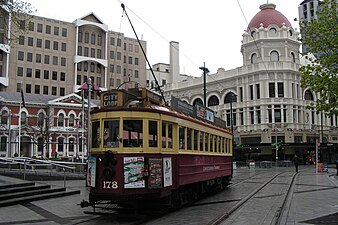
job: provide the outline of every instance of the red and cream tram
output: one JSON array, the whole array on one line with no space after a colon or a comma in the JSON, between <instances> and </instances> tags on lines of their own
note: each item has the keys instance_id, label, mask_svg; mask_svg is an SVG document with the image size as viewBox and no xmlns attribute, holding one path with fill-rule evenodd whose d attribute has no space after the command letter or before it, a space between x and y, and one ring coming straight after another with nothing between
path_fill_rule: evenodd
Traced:
<instances>
[{"instance_id":1,"label":"red and cream tram","mask_svg":"<svg viewBox=\"0 0 338 225\"><path fill-rule=\"evenodd\" d=\"M172 97L171 107L162 107L162 96L143 88L134 88L127 90L111 90L101 94L101 107L92 111L91 116L91 145L87 168L87 184L90 188L89 204L93 206L103 201L118 204L122 206L136 206L141 203L161 203L167 206L175 208L192 201L205 192L220 190L227 186L232 176L232 135L221 120L215 117L213 111L201 106L193 106Z\"/></svg>"}]
</instances>

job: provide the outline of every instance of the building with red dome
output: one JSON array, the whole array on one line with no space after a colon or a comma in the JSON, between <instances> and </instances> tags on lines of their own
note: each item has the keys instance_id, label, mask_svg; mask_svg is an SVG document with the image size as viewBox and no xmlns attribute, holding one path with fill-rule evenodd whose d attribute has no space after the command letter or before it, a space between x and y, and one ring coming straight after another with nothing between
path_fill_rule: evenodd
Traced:
<instances>
[{"instance_id":1,"label":"building with red dome","mask_svg":"<svg viewBox=\"0 0 338 225\"><path fill-rule=\"evenodd\" d=\"M208 74L206 78L206 102L204 102L203 85L203 77L185 77L184 81L179 80L175 70L169 71L170 77L164 89L168 101L172 95L193 105L202 104L213 110L217 116L225 120L229 128L233 127L234 141L234 152L235 160L245 160L249 159L258 160L278 161L291 159L296 152L306 164L306 157L314 153L317 140L328 143L332 151L337 150L338 142L338 133L336 128L338 124L338 117L329 117L306 107L311 103L314 103L319 96L308 89L303 89L300 82L302 75L298 70L301 66L299 53L301 44L298 39L300 33L292 27L288 19L276 9L276 4L262 4L258 12L251 20L242 37L241 51L243 59L243 66L226 71L222 67L214 74ZM329 153L329 147L322 146L321 161L330 162L335 162L336 156ZM170 62L170 68L175 68L172 63L177 64L177 62ZM176 52L171 52L171 56Z\"/></svg>"}]
</instances>

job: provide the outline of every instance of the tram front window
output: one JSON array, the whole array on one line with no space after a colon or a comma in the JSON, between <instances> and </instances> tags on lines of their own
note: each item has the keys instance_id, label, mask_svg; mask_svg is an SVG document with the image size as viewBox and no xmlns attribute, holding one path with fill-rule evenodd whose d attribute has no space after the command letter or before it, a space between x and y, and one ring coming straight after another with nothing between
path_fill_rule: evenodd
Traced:
<instances>
[{"instance_id":1,"label":"tram front window","mask_svg":"<svg viewBox=\"0 0 338 225\"><path fill-rule=\"evenodd\" d=\"M123 147L142 147L143 133L143 121L141 120L124 120L123 123Z\"/></svg>"},{"instance_id":2,"label":"tram front window","mask_svg":"<svg viewBox=\"0 0 338 225\"><path fill-rule=\"evenodd\" d=\"M111 147L116 148L114 147L119 147L119 120L111 120L107 121L104 121L104 147Z\"/></svg>"},{"instance_id":3,"label":"tram front window","mask_svg":"<svg viewBox=\"0 0 338 225\"><path fill-rule=\"evenodd\" d=\"M96 122L92 122L92 138L91 142L92 146L90 147L95 148L99 148L100 131L100 122L98 121L94 121Z\"/></svg>"},{"instance_id":4,"label":"tram front window","mask_svg":"<svg viewBox=\"0 0 338 225\"><path fill-rule=\"evenodd\" d=\"M158 128L157 123L158 125L157 121L149 121L149 126L148 124L149 129L148 131L149 135L148 140L149 147L158 147Z\"/></svg>"}]
</instances>

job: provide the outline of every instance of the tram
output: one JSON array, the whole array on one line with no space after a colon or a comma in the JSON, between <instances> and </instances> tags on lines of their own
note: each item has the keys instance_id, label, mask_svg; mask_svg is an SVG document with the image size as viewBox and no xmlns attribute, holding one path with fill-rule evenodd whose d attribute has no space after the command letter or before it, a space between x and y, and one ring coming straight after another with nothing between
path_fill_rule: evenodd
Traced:
<instances>
[{"instance_id":1,"label":"tram","mask_svg":"<svg viewBox=\"0 0 338 225\"><path fill-rule=\"evenodd\" d=\"M88 158L87 169L87 185L90 189L88 205L94 206L102 202L112 203L125 207L142 207L146 204L160 204L165 207L176 208L193 201L205 193L222 190L229 184L232 176L232 136L224 121L216 117L213 111L208 108L199 105L193 106L172 96L170 107L163 105L163 96L144 88L132 88L127 90L119 89L110 90L100 94L100 108L91 111L91 146Z\"/></svg>"}]
</instances>

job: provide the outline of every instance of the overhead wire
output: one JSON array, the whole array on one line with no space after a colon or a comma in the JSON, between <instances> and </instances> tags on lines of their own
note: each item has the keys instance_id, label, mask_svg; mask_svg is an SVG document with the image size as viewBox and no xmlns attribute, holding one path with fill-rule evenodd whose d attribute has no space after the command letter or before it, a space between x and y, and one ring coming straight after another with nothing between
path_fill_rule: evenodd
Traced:
<instances>
[{"instance_id":1,"label":"overhead wire","mask_svg":"<svg viewBox=\"0 0 338 225\"><path fill-rule=\"evenodd\" d=\"M169 41L160 33L148 23L144 20L137 14L131 9L129 7L125 6L128 10L129 11L147 26L155 33L165 41L168 43ZM266 63L263 58L262 55L261 51L260 51L258 46L257 41L254 35L252 35L253 40L259 56L261 58L264 68L264 69L268 75L268 71ZM240 3L239 0L236 0L239 7L246 23L248 27L248 31L250 32L250 36L252 31L250 27L247 19ZM179 53L187 59L193 64L197 67L199 67L197 63L195 62L183 52L180 50L174 45L172 45ZM215 82L217 80L212 76L208 76L208 78L212 78ZM221 83L218 84L225 89L227 88ZM118 2L122 5L122 1L120 0L115 0Z\"/></svg>"},{"instance_id":2,"label":"overhead wire","mask_svg":"<svg viewBox=\"0 0 338 225\"><path fill-rule=\"evenodd\" d=\"M195 62L182 51L177 48L176 46L171 44L169 40L168 40L154 28L148 23L139 16L132 10L128 7L126 6L124 7L134 15L147 26L155 33L167 43L170 43L171 46L178 51L182 56L188 60L197 67L199 67L197 63ZM124 4L119 0L115 0L121 4Z\"/></svg>"}]
</instances>

